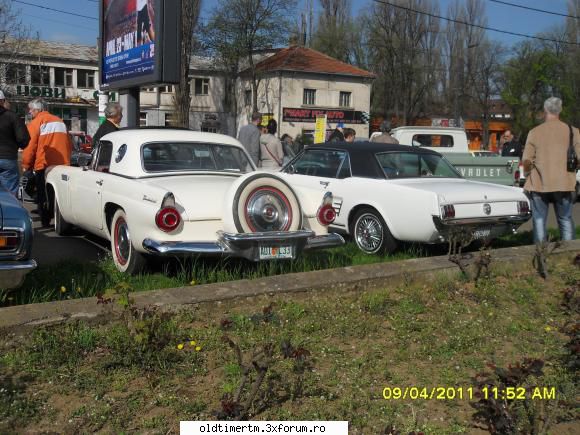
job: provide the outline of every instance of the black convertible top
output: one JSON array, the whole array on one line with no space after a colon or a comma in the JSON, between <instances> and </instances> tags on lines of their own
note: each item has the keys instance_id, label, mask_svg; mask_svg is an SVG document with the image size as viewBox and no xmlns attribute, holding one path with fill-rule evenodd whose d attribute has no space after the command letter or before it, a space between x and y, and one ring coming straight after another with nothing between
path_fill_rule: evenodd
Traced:
<instances>
[{"instance_id":1,"label":"black convertible top","mask_svg":"<svg viewBox=\"0 0 580 435\"><path fill-rule=\"evenodd\" d=\"M390 152L403 152L421 154L441 155L433 150L408 145L392 144L366 141L364 142L329 142L307 146L306 150L343 150L348 152L350 157L351 169L352 175L359 177L385 179L386 177L376 158L374 157L377 153Z\"/></svg>"},{"instance_id":2,"label":"black convertible top","mask_svg":"<svg viewBox=\"0 0 580 435\"><path fill-rule=\"evenodd\" d=\"M355 153L375 154L379 152L411 152L431 154L440 154L430 149L414 146L407 145L393 144L365 141L357 141L355 142L328 142L319 144L309 145L307 149L337 149L350 151L349 152L351 156Z\"/></svg>"}]
</instances>

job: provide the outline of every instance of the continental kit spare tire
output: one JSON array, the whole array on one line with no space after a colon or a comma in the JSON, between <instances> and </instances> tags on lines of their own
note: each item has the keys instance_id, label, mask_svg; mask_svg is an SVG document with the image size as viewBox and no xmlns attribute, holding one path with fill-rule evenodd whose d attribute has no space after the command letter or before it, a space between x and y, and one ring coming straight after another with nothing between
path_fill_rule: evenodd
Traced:
<instances>
[{"instance_id":1,"label":"continental kit spare tire","mask_svg":"<svg viewBox=\"0 0 580 435\"><path fill-rule=\"evenodd\" d=\"M235 193L233 204L233 216L236 230L241 233L284 231L294 231L302 229L302 214L298 199L292 188L283 180L270 174L258 173L249 177L242 182Z\"/></svg>"}]
</instances>

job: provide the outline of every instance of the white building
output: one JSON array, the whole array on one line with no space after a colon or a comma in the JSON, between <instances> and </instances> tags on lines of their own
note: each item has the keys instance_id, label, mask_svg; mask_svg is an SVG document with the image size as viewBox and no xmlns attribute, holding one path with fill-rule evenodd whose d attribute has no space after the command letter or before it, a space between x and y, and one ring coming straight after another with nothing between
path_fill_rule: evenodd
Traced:
<instances>
[{"instance_id":1,"label":"white building","mask_svg":"<svg viewBox=\"0 0 580 435\"><path fill-rule=\"evenodd\" d=\"M98 119L97 96L98 82L97 47L42 41L30 41L24 45L25 49L16 53L5 49L11 45L0 46L0 86L13 110L24 116L27 110L27 103L34 98L42 97L49 103L50 111L64 120L69 130L84 131L90 134L98 128Z\"/></svg>"},{"instance_id":2,"label":"white building","mask_svg":"<svg viewBox=\"0 0 580 435\"><path fill-rule=\"evenodd\" d=\"M343 121L346 127L354 128L358 136L369 137L369 128L360 117L361 113L370 111L370 93L374 74L337 60L311 49L294 46L284 49L263 52L257 65L260 80L258 88L258 109L267 118L275 118L279 123L279 135L287 133L294 137L299 134L310 134L314 129L317 114L327 113L329 129L333 129L338 121ZM0 84L14 110L24 116L27 103L35 97L43 97L49 104L49 110L64 120L70 130L83 131L92 136L98 127L98 90L99 86L98 51L96 47L43 41L32 41L26 45L25 53L3 53L0 45ZM191 129L235 135L240 126L247 124L252 110L252 91L247 71L242 72L235 81L226 79L226 74L215 67L211 59L194 56L190 64L191 104L190 113ZM140 99L140 126L173 126L176 120L173 99L175 86L141 88ZM228 108L232 106L227 93L229 87L236 93L237 110L233 113ZM117 101L118 94L111 91L110 100Z\"/></svg>"}]
</instances>

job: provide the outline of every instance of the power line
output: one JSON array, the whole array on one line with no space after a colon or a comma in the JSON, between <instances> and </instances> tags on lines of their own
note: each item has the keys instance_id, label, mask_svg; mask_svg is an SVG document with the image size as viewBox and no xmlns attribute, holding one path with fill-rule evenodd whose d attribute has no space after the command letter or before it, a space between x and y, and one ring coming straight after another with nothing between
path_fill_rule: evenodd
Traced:
<instances>
[{"instance_id":1,"label":"power line","mask_svg":"<svg viewBox=\"0 0 580 435\"><path fill-rule=\"evenodd\" d=\"M86 26L79 25L71 23L67 23L62 21L57 20L44 17L37 16L29 14L23 13L22 15L29 17L43 20L60 24L66 24L66 25L75 27L89 31L94 32L94 28L89 28Z\"/></svg>"},{"instance_id":2,"label":"power line","mask_svg":"<svg viewBox=\"0 0 580 435\"><path fill-rule=\"evenodd\" d=\"M381 0L373 0L374 2L390 6L419 14L426 15L435 18L441 19L447 21L465 25L495 32L517 36L545 41L560 43L571 45L580 45L580 43L571 42L536 36L503 30L458 20L452 19L438 15L423 11L421 11L406 7Z\"/></svg>"},{"instance_id":3,"label":"power line","mask_svg":"<svg viewBox=\"0 0 580 435\"><path fill-rule=\"evenodd\" d=\"M570 18L576 19L580 19L580 17L572 15L564 14L551 11L525 6L511 3L499 0L488 0L495 3L502 4L514 7L543 13Z\"/></svg>"},{"instance_id":4,"label":"power line","mask_svg":"<svg viewBox=\"0 0 580 435\"><path fill-rule=\"evenodd\" d=\"M98 21L98 18L84 15L78 14L71 12L61 10L52 8L23 1L19 0L12 0L16 3L20 3L26 5L35 7L52 11L70 15L79 17Z\"/></svg>"}]
</instances>

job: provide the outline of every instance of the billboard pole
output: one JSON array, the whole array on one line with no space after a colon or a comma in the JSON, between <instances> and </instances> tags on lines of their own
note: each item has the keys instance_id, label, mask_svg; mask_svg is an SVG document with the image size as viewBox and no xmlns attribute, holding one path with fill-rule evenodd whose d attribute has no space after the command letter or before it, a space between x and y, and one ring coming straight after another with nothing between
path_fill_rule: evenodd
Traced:
<instances>
[{"instance_id":1,"label":"billboard pole","mask_svg":"<svg viewBox=\"0 0 580 435\"><path fill-rule=\"evenodd\" d=\"M132 88L120 89L119 101L123 109L123 118L121 122L122 127L139 127L140 98L140 87L130 87Z\"/></svg>"}]
</instances>

